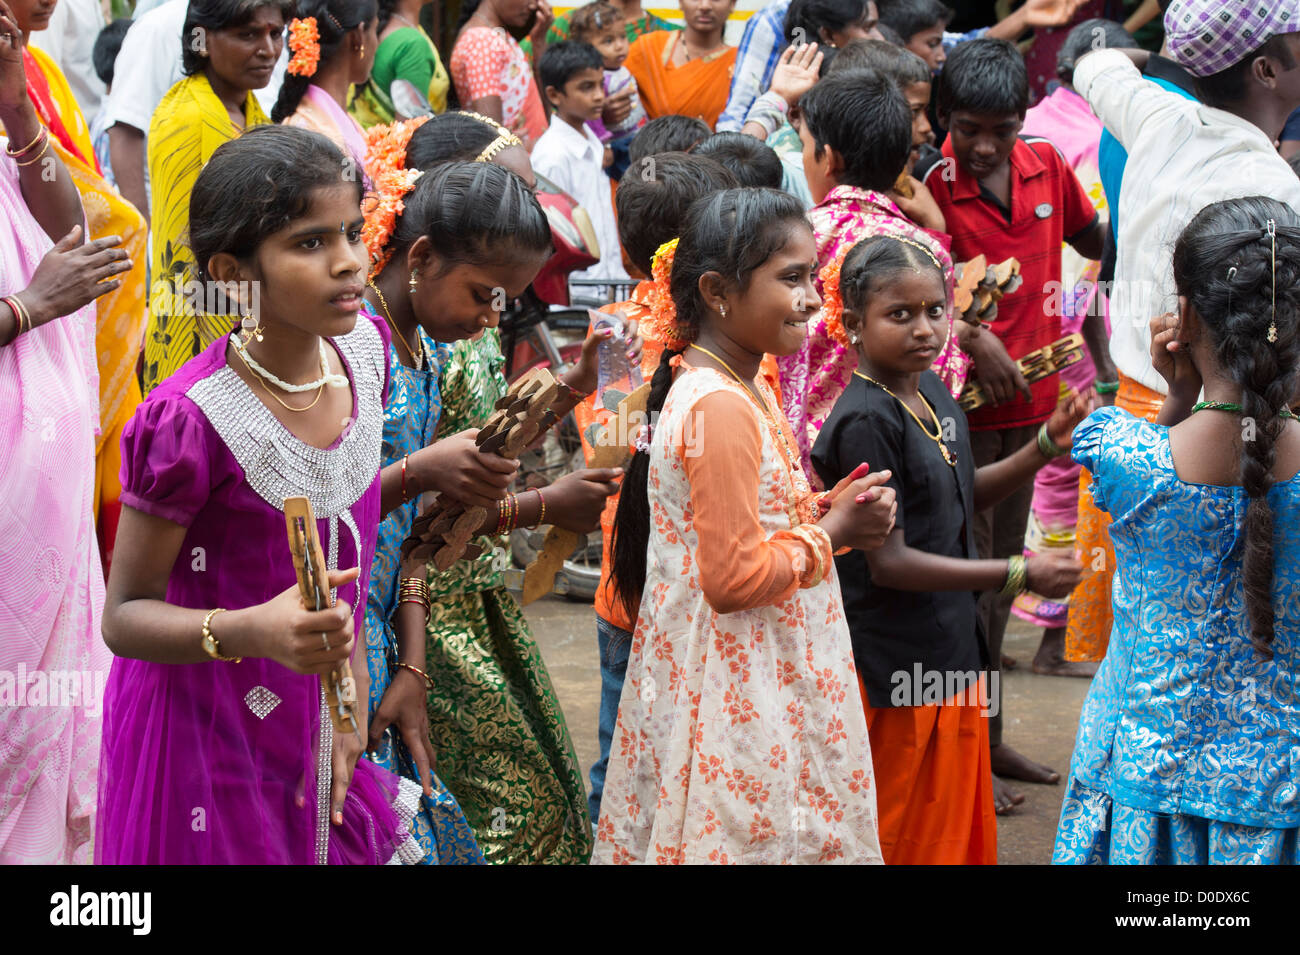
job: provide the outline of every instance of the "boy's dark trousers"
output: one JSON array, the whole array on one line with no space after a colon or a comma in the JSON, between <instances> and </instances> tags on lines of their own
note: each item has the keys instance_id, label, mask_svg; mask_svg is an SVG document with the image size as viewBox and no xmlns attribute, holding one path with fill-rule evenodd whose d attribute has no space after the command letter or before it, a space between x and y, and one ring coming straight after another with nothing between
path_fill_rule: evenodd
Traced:
<instances>
[{"instance_id":1,"label":"boy's dark trousers","mask_svg":"<svg viewBox=\"0 0 1300 955\"><path fill-rule=\"evenodd\" d=\"M1034 483L1031 479L996 506L974 513L974 531L980 559L1002 559L1023 554L1024 539L1034 491ZM999 430L971 431L970 438L975 467L979 468L1010 456L1036 437L1040 424L1031 424ZM994 590L985 592L980 598L979 611L985 629L991 669L1001 669L1001 653L1006 627L1014 597L1001 595ZM997 694L995 715L989 716L989 741L991 747L1002 743L1002 683L999 679L995 684Z\"/></svg>"}]
</instances>

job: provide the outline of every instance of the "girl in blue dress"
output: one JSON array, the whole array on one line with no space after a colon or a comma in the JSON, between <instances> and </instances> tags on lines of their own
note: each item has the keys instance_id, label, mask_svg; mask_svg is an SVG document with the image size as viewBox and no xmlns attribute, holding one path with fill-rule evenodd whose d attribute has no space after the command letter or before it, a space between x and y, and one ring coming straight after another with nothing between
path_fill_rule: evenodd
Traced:
<instances>
[{"instance_id":1,"label":"girl in blue dress","mask_svg":"<svg viewBox=\"0 0 1300 955\"><path fill-rule=\"evenodd\" d=\"M1173 259L1179 312L1152 321L1152 360L1169 385L1169 395L1155 425L1113 407L1099 409L1074 432L1074 458L1094 475L1093 498L1109 514L1117 564L1113 593L1114 625L1109 648L1084 705L1053 857L1056 863L1296 863L1300 816L1300 701L1296 695L1297 635L1300 623L1300 430L1291 411L1300 363L1300 218L1289 206L1261 196L1214 203L1197 214L1178 240Z\"/></svg>"}]
</instances>

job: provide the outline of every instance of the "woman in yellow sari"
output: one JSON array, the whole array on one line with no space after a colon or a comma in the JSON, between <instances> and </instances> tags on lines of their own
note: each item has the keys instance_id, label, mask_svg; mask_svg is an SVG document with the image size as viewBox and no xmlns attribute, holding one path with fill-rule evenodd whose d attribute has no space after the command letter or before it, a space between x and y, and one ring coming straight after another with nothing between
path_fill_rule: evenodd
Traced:
<instances>
[{"instance_id":1,"label":"woman in yellow sari","mask_svg":"<svg viewBox=\"0 0 1300 955\"><path fill-rule=\"evenodd\" d=\"M234 0L191 0L185 19L181 80L166 94L153 114L148 135L148 159L152 191L153 225L148 329L144 340L143 388L146 394L231 328L228 317L208 314L204 306L210 296L198 286L187 238L190 194L201 170L217 147L251 127L270 123L251 90L267 86L283 47L286 18L293 9L292 0L270 0L251 8Z\"/></svg>"},{"instance_id":2,"label":"woman in yellow sari","mask_svg":"<svg viewBox=\"0 0 1300 955\"><path fill-rule=\"evenodd\" d=\"M141 400L135 369L144 317L146 225L140 213L103 179L94 154L88 126L61 70L46 53L27 44L31 33L48 28L51 10L42 10L37 0L13 0L10 5L22 34L24 67L28 94L43 125L50 131L49 148L61 159L77 187L87 219L88 240L118 235L133 267L119 276L120 286L97 300L96 349L99 377L99 431L96 448L96 472L93 503L102 561L107 572L120 511L120 433Z\"/></svg>"},{"instance_id":3,"label":"woman in yellow sari","mask_svg":"<svg viewBox=\"0 0 1300 955\"><path fill-rule=\"evenodd\" d=\"M686 26L683 31L659 31L642 35L632 45L624 65L635 78L641 101L649 117L676 114L701 119L712 129L726 105L737 51L723 43L723 34L727 20L735 6L735 0L679 0Z\"/></svg>"}]
</instances>

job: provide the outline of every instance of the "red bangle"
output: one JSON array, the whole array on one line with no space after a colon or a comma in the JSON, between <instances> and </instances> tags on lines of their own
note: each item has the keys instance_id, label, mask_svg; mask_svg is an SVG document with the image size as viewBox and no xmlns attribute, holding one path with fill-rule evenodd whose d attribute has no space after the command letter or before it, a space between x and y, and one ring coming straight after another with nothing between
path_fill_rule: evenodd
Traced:
<instances>
[{"instance_id":1,"label":"red bangle","mask_svg":"<svg viewBox=\"0 0 1300 955\"><path fill-rule=\"evenodd\" d=\"M408 460L409 460L409 455L403 457L401 472L401 486L402 502L405 503L409 500L406 481Z\"/></svg>"}]
</instances>

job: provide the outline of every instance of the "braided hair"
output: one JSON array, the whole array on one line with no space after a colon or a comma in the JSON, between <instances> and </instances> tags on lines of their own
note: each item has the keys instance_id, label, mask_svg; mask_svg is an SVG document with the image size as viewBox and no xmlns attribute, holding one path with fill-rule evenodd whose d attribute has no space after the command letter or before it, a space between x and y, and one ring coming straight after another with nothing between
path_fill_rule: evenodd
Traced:
<instances>
[{"instance_id":1,"label":"braided hair","mask_svg":"<svg viewBox=\"0 0 1300 955\"><path fill-rule=\"evenodd\" d=\"M296 16L300 19L315 18L319 38L320 58L317 71L337 54L346 36L354 29L368 23L377 17L377 0L298 0ZM272 122L278 124L295 113L313 77L286 73L271 115Z\"/></svg>"},{"instance_id":2,"label":"braided hair","mask_svg":"<svg viewBox=\"0 0 1300 955\"><path fill-rule=\"evenodd\" d=\"M889 235L878 235L864 239L853 246L845 257L840 271L839 290L844 310L860 316L873 290L872 284L885 276L905 271L934 270L943 281L944 275L932 254L928 254L913 241L905 241L900 237Z\"/></svg>"},{"instance_id":3,"label":"braided hair","mask_svg":"<svg viewBox=\"0 0 1300 955\"><path fill-rule=\"evenodd\" d=\"M1172 260L1177 293L1187 299L1209 332L1222 370L1241 387L1243 421L1253 422L1253 440L1243 440L1240 479L1249 501L1244 521L1243 582L1251 642L1262 657L1271 660L1274 635L1273 588L1273 511L1265 496L1275 482L1272 471L1276 458L1276 443L1285 425L1278 412L1287 407L1295 394L1300 353L1300 218L1289 205L1261 195L1212 203L1194 217L1177 241ZM1275 223L1276 262L1267 223Z\"/></svg>"},{"instance_id":4,"label":"braided hair","mask_svg":"<svg viewBox=\"0 0 1300 955\"><path fill-rule=\"evenodd\" d=\"M700 291L700 279L713 271L744 292L754 272L786 246L793 228L809 228L801 203L788 193L766 188L732 188L698 198L688 210L674 258L669 287L678 325L690 339L695 338L708 311ZM639 605L645 584L650 527L650 511L648 497L649 451L638 450L630 461L624 476L611 540L613 593L630 615ZM673 381L673 360L686 349L665 349L652 379L645 412L652 423L661 412Z\"/></svg>"}]
</instances>

